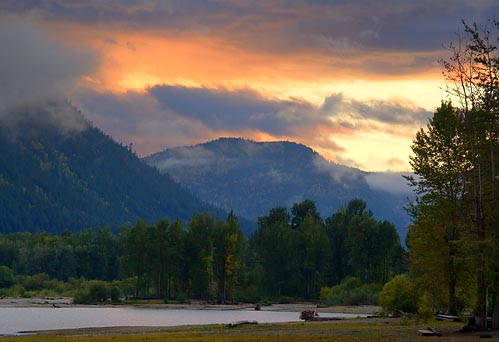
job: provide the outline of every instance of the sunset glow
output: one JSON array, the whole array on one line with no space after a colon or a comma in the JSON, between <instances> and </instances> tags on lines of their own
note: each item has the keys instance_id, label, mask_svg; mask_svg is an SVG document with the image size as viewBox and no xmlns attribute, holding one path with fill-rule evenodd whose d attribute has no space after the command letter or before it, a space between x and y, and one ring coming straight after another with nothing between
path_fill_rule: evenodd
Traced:
<instances>
[{"instance_id":1,"label":"sunset glow","mask_svg":"<svg viewBox=\"0 0 499 342\"><path fill-rule=\"evenodd\" d=\"M27 34L31 29L40 49L53 45L66 50L88 65L71 74L71 82L61 83L61 88L92 122L119 141L127 144L132 142L141 157L170 147L199 143L222 136L242 137L259 141L288 140L308 145L330 160L366 170L408 171L411 139L439 104L446 98L439 59L449 57L442 45L453 40L463 18L470 21L486 18L489 13L496 13L498 4L444 1L436 7L433 2L385 1L374 9L359 0L345 4L306 2L207 2L133 1L125 3L118 1L91 1L80 3L46 0L34 6L7 1L1 18L25 25Z\"/></svg>"}]
</instances>

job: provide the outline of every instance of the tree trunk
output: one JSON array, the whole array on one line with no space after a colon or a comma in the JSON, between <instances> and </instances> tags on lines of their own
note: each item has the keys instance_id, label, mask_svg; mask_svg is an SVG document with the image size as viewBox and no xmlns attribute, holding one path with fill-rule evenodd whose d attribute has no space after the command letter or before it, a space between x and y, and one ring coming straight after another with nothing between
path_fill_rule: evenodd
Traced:
<instances>
[{"instance_id":1,"label":"tree trunk","mask_svg":"<svg viewBox=\"0 0 499 342\"><path fill-rule=\"evenodd\" d=\"M497 330L499 330L499 306L496 302L496 305L493 311L492 316L492 329Z\"/></svg>"},{"instance_id":2,"label":"tree trunk","mask_svg":"<svg viewBox=\"0 0 499 342\"><path fill-rule=\"evenodd\" d=\"M449 254L450 264L449 280L448 283L449 288L448 297L448 313L451 315L457 316L457 300L456 296L457 276L457 272L455 262L455 257L456 251L452 244ZM451 237L453 241L457 239L457 233L456 224L453 224L452 227L452 237Z\"/></svg>"},{"instance_id":3,"label":"tree trunk","mask_svg":"<svg viewBox=\"0 0 499 342\"><path fill-rule=\"evenodd\" d=\"M499 277L496 277L495 288L493 294L493 301L494 305L492 313L492 329L497 330L499 330L499 297L498 293L499 287Z\"/></svg>"},{"instance_id":4,"label":"tree trunk","mask_svg":"<svg viewBox=\"0 0 499 342\"><path fill-rule=\"evenodd\" d=\"M477 287L478 291L477 306L475 310L475 316L476 328L480 331L485 331L487 328L487 322L486 301L487 297L486 293L487 291L485 281L485 273L483 269L479 273L478 278L478 282Z\"/></svg>"},{"instance_id":5,"label":"tree trunk","mask_svg":"<svg viewBox=\"0 0 499 342\"><path fill-rule=\"evenodd\" d=\"M448 309L448 314L451 315L457 316L457 309L456 288L456 281L454 277L449 282L449 288Z\"/></svg>"}]
</instances>

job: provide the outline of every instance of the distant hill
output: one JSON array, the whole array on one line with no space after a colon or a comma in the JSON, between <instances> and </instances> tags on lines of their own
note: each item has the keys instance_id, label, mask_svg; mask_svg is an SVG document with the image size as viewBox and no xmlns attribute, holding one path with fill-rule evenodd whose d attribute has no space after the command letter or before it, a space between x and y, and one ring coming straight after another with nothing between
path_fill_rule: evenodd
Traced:
<instances>
[{"instance_id":1,"label":"distant hill","mask_svg":"<svg viewBox=\"0 0 499 342\"><path fill-rule=\"evenodd\" d=\"M12 119L0 118L0 234L21 231L45 231L56 233L66 229L71 230L101 226L115 227L134 224L138 218L151 222L163 218L189 220L194 212L216 211L219 217L225 214L205 204L176 182L146 164L127 148L117 143L87 122L75 108L66 103L53 103L50 107L23 110L12 114ZM64 124L57 121L61 118L65 120ZM60 118L58 113L65 113Z\"/></svg>"},{"instance_id":2,"label":"distant hill","mask_svg":"<svg viewBox=\"0 0 499 342\"><path fill-rule=\"evenodd\" d=\"M403 240L410 219L403 208L411 194L400 174L370 173L329 162L307 146L291 142L257 142L235 138L222 138L217 140L194 146L174 148L157 153L145 158L148 164L154 166L188 188L203 200L217 205L227 210L232 209L242 216L254 220L259 216L267 214L270 209L276 206L290 206L294 203L309 199L314 200L323 217L328 217L354 198L360 198L366 201L368 207L378 219L392 221L396 226Z\"/></svg>"}]
</instances>

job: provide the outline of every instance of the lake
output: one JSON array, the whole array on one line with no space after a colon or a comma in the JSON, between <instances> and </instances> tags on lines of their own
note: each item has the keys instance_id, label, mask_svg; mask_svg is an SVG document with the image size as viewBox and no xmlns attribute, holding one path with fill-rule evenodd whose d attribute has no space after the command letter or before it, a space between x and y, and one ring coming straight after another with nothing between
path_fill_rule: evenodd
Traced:
<instances>
[{"instance_id":1,"label":"lake","mask_svg":"<svg viewBox=\"0 0 499 342\"><path fill-rule=\"evenodd\" d=\"M215 310L167 309L123 307L71 307L67 308L35 307L0 307L0 335L10 335L25 331L97 327L128 326L168 326L214 324L224 324L236 321L247 320L255 320L261 323L267 323L299 321L299 312L294 312L242 310ZM359 315L347 314L320 314L324 317L356 317Z\"/></svg>"}]
</instances>

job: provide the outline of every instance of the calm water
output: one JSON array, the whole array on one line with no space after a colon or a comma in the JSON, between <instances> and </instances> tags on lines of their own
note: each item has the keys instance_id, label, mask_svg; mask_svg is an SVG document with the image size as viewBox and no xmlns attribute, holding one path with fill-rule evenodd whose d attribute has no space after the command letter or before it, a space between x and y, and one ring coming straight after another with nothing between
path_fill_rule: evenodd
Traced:
<instances>
[{"instance_id":1,"label":"calm water","mask_svg":"<svg viewBox=\"0 0 499 342\"><path fill-rule=\"evenodd\" d=\"M0 335L13 334L24 331L95 327L128 326L172 326L198 324L209 324L226 323L243 320L255 320L261 323L299 321L299 313L293 312L258 311L250 310L211 310L167 309L123 308L104 308L100 307L92 308L87 307L79 308L34 308L0 307ZM356 317L356 315L340 314L321 314L321 316Z\"/></svg>"}]
</instances>

